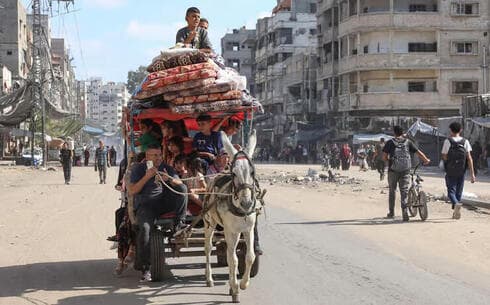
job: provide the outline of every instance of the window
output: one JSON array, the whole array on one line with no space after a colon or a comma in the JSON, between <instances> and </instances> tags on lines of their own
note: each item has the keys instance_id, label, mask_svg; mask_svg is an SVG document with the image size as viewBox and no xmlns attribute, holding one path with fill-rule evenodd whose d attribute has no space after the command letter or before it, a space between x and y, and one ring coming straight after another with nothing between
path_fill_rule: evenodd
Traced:
<instances>
[{"instance_id":1,"label":"window","mask_svg":"<svg viewBox=\"0 0 490 305\"><path fill-rule=\"evenodd\" d=\"M473 15L479 15L479 3L452 3L451 9L452 15L466 15L464 16Z\"/></svg>"},{"instance_id":2,"label":"window","mask_svg":"<svg viewBox=\"0 0 490 305\"><path fill-rule=\"evenodd\" d=\"M453 84L452 89L452 93L455 94L478 94L478 81L454 81Z\"/></svg>"},{"instance_id":3,"label":"window","mask_svg":"<svg viewBox=\"0 0 490 305\"><path fill-rule=\"evenodd\" d=\"M478 42L453 42L452 45L452 52L453 54L462 55L477 55L478 53Z\"/></svg>"},{"instance_id":4,"label":"window","mask_svg":"<svg viewBox=\"0 0 490 305\"><path fill-rule=\"evenodd\" d=\"M363 50L364 54L368 54L369 52L369 46L367 45L363 47Z\"/></svg>"},{"instance_id":5,"label":"window","mask_svg":"<svg viewBox=\"0 0 490 305\"><path fill-rule=\"evenodd\" d=\"M434 43L409 43L408 46L408 51L411 52L437 52L437 44L436 42Z\"/></svg>"},{"instance_id":6,"label":"window","mask_svg":"<svg viewBox=\"0 0 490 305\"><path fill-rule=\"evenodd\" d=\"M410 4L409 7L409 12L416 12L423 11L423 12L427 11L427 8L425 4Z\"/></svg>"},{"instance_id":7,"label":"window","mask_svg":"<svg viewBox=\"0 0 490 305\"><path fill-rule=\"evenodd\" d=\"M317 7L316 3L310 3L310 12L311 14L315 14L317 11Z\"/></svg>"},{"instance_id":8,"label":"window","mask_svg":"<svg viewBox=\"0 0 490 305\"><path fill-rule=\"evenodd\" d=\"M409 80L408 85L408 92L425 92L425 82L410 82Z\"/></svg>"},{"instance_id":9,"label":"window","mask_svg":"<svg viewBox=\"0 0 490 305\"><path fill-rule=\"evenodd\" d=\"M316 35L317 33L317 29L313 29L315 28L309 30L310 35Z\"/></svg>"},{"instance_id":10,"label":"window","mask_svg":"<svg viewBox=\"0 0 490 305\"><path fill-rule=\"evenodd\" d=\"M8 50L7 53L7 55L11 55L14 53L10 50Z\"/></svg>"},{"instance_id":11,"label":"window","mask_svg":"<svg viewBox=\"0 0 490 305\"><path fill-rule=\"evenodd\" d=\"M240 49L239 43L232 43L232 50L235 51L239 51Z\"/></svg>"}]
</instances>

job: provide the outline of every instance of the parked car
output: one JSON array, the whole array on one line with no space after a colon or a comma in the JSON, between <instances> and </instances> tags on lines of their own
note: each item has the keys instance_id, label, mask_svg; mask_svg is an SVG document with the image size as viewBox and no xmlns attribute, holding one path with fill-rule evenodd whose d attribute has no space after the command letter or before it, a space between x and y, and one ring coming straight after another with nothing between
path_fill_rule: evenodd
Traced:
<instances>
[{"instance_id":1,"label":"parked car","mask_svg":"<svg viewBox=\"0 0 490 305\"><path fill-rule=\"evenodd\" d=\"M22 155L22 164L29 166L33 165L36 166L41 165L43 161L43 157L42 150L40 149L34 149L34 164L33 161L31 151L30 149L24 149Z\"/></svg>"}]
</instances>

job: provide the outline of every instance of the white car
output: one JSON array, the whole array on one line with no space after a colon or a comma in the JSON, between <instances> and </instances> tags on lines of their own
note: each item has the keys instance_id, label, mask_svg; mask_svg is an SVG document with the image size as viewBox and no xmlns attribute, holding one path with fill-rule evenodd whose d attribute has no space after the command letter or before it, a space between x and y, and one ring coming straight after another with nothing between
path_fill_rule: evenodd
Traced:
<instances>
[{"instance_id":1,"label":"white car","mask_svg":"<svg viewBox=\"0 0 490 305\"><path fill-rule=\"evenodd\" d=\"M24 149L22 155L22 161L24 165L28 166L32 165L36 166L42 164L43 160L43 155L41 149L35 149L34 152L34 165L32 161L32 157L31 150L29 149Z\"/></svg>"}]
</instances>

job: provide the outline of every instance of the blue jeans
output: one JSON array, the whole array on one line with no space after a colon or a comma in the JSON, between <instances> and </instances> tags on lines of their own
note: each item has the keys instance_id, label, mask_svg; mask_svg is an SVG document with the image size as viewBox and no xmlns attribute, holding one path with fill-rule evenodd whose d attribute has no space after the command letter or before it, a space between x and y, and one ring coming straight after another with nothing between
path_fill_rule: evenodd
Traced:
<instances>
[{"instance_id":1,"label":"blue jeans","mask_svg":"<svg viewBox=\"0 0 490 305\"><path fill-rule=\"evenodd\" d=\"M465 176L464 175L456 177L451 177L446 175L445 180L446 178L446 183L448 194L448 196L454 208L454 205L460 204L462 196L465 178Z\"/></svg>"}]
</instances>

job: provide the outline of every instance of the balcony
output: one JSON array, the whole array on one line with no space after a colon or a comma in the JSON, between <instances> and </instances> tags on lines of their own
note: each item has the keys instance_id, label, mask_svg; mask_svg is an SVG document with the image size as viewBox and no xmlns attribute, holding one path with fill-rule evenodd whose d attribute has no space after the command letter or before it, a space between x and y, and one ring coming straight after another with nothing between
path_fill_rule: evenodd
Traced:
<instances>
[{"instance_id":1,"label":"balcony","mask_svg":"<svg viewBox=\"0 0 490 305\"><path fill-rule=\"evenodd\" d=\"M440 66L440 57L437 56L437 53L405 53L401 54L395 53L390 55L389 53L383 53L381 54L363 54L361 55L342 58L339 63L339 73L343 74L347 72L359 70L372 70L389 69L406 68L410 69L438 67Z\"/></svg>"},{"instance_id":2,"label":"balcony","mask_svg":"<svg viewBox=\"0 0 490 305\"><path fill-rule=\"evenodd\" d=\"M449 20L445 21L447 17L445 17L438 12L394 12L384 11L382 12L376 12L352 16L345 19L339 26L339 35L343 36L349 33L360 31L369 31L383 27L392 28L390 27L403 28L414 28L418 27L423 28L434 28L439 27L444 23L450 24Z\"/></svg>"},{"instance_id":3,"label":"balcony","mask_svg":"<svg viewBox=\"0 0 490 305\"><path fill-rule=\"evenodd\" d=\"M344 112L363 110L365 111L388 110L402 110L413 109L422 110L452 109L456 107L450 104L448 100L444 96L437 92L418 92L414 93L386 92L375 92L371 93L366 93L350 94L339 96L338 105L339 111Z\"/></svg>"}]
</instances>

